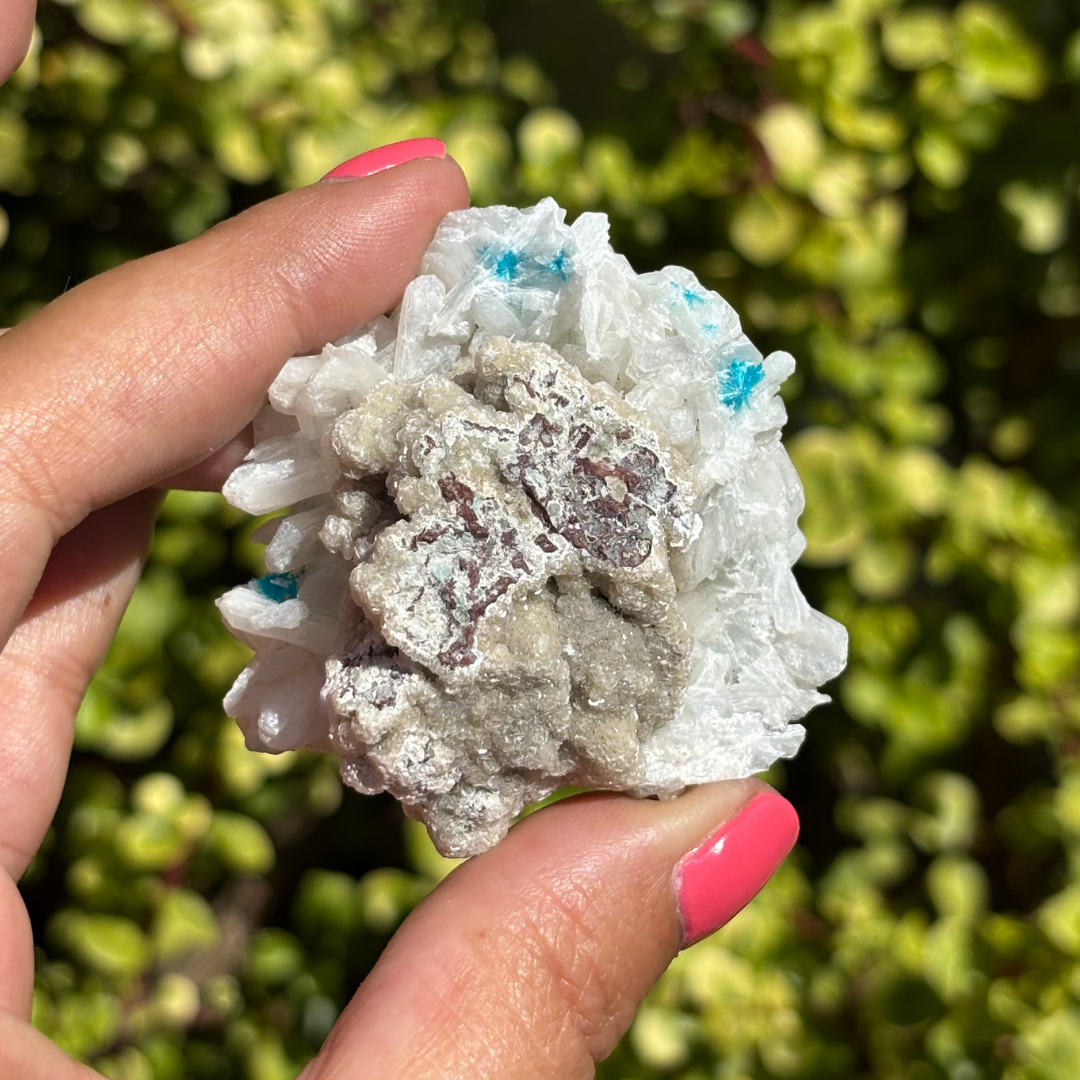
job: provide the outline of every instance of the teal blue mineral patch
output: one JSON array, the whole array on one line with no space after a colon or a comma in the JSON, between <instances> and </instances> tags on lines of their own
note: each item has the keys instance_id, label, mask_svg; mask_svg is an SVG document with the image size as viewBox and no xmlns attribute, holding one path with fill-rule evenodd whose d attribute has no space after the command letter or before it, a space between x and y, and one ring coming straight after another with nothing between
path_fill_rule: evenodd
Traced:
<instances>
[{"instance_id":1,"label":"teal blue mineral patch","mask_svg":"<svg viewBox=\"0 0 1080 1080\"><path fill-rule=\"evenodd\" d=\"M517 277L521 259L518 253L511 251L506 251L494 257L492 261L492 267L494 275L501 280L512 281Z\"/></svg>"},{"instance_id":2,"label":"teal blue mineral patch","mask_svg":"<svg viewBox=\"0 0 1080 1080\"><path fill-rule=\"evenodd\" d=\"M478 261L497 279L506 282L511 282L518 278L521 271L524 257L520 252L511 249L496 251L490 247L486 246L477 250Z\"/></svg>"},{"instance_id":3,"label":"teal blue mineral patch","mask_svg":"<svg viewBox=\"0 0 1080 1080\"><path fill-rule=\"evenodd\" d=\"M561 282L566 282L574 271L569 253L564 248L551 258L539 257L511 249L498 251L486 246L477 251L478 260L496 280L530 286L543 285L550 287L550 279L554 278Z\"/></svg>"},{"instance_id":4,"label":"teal blue mineral patch","mask_svg":"<svg viewBox=\"0 0 1080 1080\"><path fill-rule=\"evenodd\" d=\"M297 597L299 583L297 574L291 572L282 574L268 574L251 581L249 585L262 595L275 603L282 603Z\"/></svg>"},{"instance_id":5,"label":"teal blue mineral patch","mask_svg":"<svg viewBox=\"0 0 1080 1080\"><path fill-rule=\"evenodd\" d=\"M759 363L736 359L719 372L717 394L721 403L737 412L745 406L752 392L761 381L764 375L763 366Z\"/></svg>"},{"instance_id":6,"label":"teal blue mineral patch","mask_svg":"<svg viewBox=\"0 0 1080 1080\"><path fill-rule=\"evenodd\" d=\"M564 250L560 250L547 264L547 269L555 276L564 282L568 280L572 269L570 259L568 253Z\"/></svg>"},{"instance_id":7,"label":"teal blue mineral patch","mask_svg":"<svg viewBox=\"0 0 1080 1080\"><path fill-rule=\"evenodd\" d=\"M688 307L692 309L704 305L706 301L706 297L694 290L681 285L678 281L671 279L670 283L677 291Z\"/></svg>"}]
</instances>

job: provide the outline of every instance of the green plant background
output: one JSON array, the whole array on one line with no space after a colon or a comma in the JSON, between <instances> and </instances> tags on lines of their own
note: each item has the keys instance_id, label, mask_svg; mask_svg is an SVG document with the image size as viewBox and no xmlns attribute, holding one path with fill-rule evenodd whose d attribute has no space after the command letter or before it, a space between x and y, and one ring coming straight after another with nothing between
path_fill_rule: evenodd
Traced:
<instances>
[{"instance_id":1,"label":"green plant background","mask_svg":"<svg viewBox=\"0 0 1080 1080\"><path fill-rule=\"evenodd\" d=\"M787 387L790 450L807 486L805 589L851 631L851 662L798 758L769 774L800 808L803 842L762 896L724 931L678 957L601 1073L605 1079L1074 1080L1080 1075L1080 261L1080 1L1068 0L762 2L743 0L68 0L41 4L33 52L0 97L0 321L15 322L77 280L199 232L225 215L383 142L424 133L444 136L482 203L555 197L572 212L601 208L613 217L615 242L642 270L681 262L730 299L760 346L790 348L801 367ZM210 493L169 495L143 581L79 717L70 781L55 825L23 883L40 944L35 1024L114 1080L294 1077L402 917L450 868L388 800L343 795L331 762L303 754L252 756L218 703L246 656L219 625L211 598L260 567L248 520Z\"/></svg>"}]
</instances>

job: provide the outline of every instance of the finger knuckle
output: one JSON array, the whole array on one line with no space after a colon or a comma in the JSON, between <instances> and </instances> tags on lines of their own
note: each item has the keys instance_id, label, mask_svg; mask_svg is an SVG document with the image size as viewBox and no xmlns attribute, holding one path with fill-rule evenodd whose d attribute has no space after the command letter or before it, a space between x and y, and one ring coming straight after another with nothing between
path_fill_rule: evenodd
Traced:
<instances>
[{"instance_id":1,"label":"finger knuckle","mask_svg":"<svg viewBox=\"0 0 1080 1080\"><path fill-rule=\"evenodd\" d=\"M2 408L0 412L0 445L4 445L4 454L0 456L0 488L7 497L30 508L44 516L55 539L62 533L63 488L53 468L52 459L45 446L55 440L55 426L44 416L26 408Z\"/></svg>"}]
</instances>

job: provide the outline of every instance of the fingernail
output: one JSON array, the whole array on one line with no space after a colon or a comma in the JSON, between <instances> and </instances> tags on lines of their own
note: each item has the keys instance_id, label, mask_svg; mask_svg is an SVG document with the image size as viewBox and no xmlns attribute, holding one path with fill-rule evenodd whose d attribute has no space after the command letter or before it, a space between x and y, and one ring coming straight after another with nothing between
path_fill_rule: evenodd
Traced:
<instances>
[{"instance_id":1,"label":"fingernail","mask_svg":"<svg viewBox=\"0 0 1080 1080\"><path fill-rule=\"evenodd\" d=\"M768 791L755 795L727 822L698 847L684 856L676 866L674 880L684 930L683 947L693 944L712 933L732 919L765 885L795 844L799 831L798 817L791 804L776 793Z\"/></svg>"},{"instance_id":2,"label":"fingernail","mask_svg":"<svg viewBox=\"0 0 1080 1080\"><path fill-rule=\"evenodd\" d=\"M376 148L352 158L337 166L324 176L322 180L336 180L362 178L420 158L444 158L446 154L446 145L438 138L416 138Z\"/></svg>"}]
</instances>

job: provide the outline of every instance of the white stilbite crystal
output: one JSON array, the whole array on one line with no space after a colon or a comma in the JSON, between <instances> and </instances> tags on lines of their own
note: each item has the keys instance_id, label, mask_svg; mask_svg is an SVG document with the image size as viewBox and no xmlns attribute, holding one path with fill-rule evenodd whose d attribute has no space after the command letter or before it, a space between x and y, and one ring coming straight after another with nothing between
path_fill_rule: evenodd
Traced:
<instances>
[{"instance_id":1,"label":"white stilbite crystal","mask_svg":"<svg viewBox=\"0 0 1080 1080\"><path fill-rule=\"evenodd\" d=\"M399 308L312 356L295 357L283 367L255 424L256 446L224 487L230 501L251 513L291 510L263 527L268 575L221 597L222 618L256 653L224 702L254 749L276 752L303 746L337 753L346 782L362 792L389 791L422 820L445 855L473 855L497 841L525 804L569 784L668 796L691 784L748 776L798 751L806 712L825 700L817 688L842 671L847 643L843 627L808 606L790 570L805 546L797 524L803 505L802 487L779 438L786 414L777 389L795 368L786 352L763 357L742 332L734 309L682 267L639 276L610 246L606 216L584 213L571 226L551 199L525 210L501 206L457 212L445 218Z\"/></svg>"}]
</instances>

